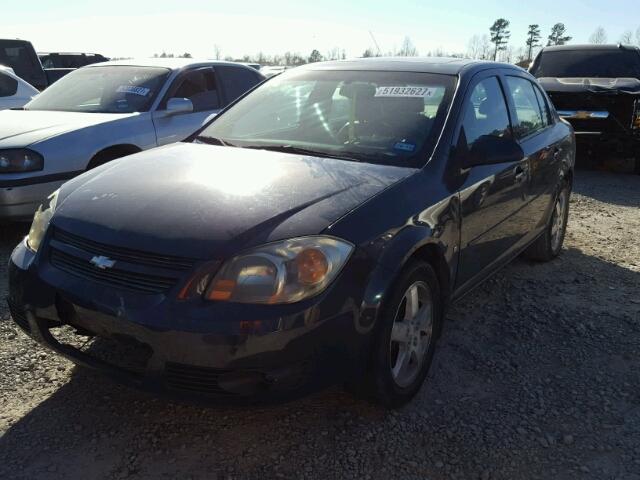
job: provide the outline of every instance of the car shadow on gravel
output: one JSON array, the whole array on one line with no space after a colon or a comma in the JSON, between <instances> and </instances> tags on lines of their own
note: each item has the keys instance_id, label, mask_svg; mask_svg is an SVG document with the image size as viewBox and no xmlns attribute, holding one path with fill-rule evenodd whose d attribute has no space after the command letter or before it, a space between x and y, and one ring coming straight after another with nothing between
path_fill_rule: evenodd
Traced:
<instances>
[{"instance_id":1,"label":"car shadow on gravel","mask_svg":"<svg viewBox=\"0 0 640 480\"><path fill-rule=\"evenodd\" d=\"M592 198L601 202L623 206L632 207L640 207L640 175L636 174L613 173L609 172L584 169L580 169L575 171L574 188L574 192Z\"/></svg>"},{"instance_id":2,"label":"car shadow on gravel","mask_svg":"<svg viewBox=\"0 0 640 480\"><path fill-rule=\"evenodd\" d=\"M639 383L640 362L637 355L640 315L640 305L629 300L637 297L640 274L570 248L552 263L538 264L517 260L451 309L429 381L413 402L399 412L389 412L355 399L336 388L282 405L234 408L221 406L206 408L171 403L118 385L92 371L77 368L65 383L11 426L0 440L0 478L272 478L280 474L287 478L340 478L339 469L355 468L356 478L440 478L451 475L462 478L531 478L534 471L542 478L606 478L625 473L623 445L640 445L640 420L635 386Z\"/></svg>"},{"instance_id":3,"label":"car shadow on gravel","mask_svg":"<svg viewBox=\"0 0 640 480\"><path fill-rule=\"evenodd\" d=\"M0 222L0 246L8 246L12 247L18 243L24 236L28 234L29 230L29 223L4 223Z\"/></svg>"}]
</instances>

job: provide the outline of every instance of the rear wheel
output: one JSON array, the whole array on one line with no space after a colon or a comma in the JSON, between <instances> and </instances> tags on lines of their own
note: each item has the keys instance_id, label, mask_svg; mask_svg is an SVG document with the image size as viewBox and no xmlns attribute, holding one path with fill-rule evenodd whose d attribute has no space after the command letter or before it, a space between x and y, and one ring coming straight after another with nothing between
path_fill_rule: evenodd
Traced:
<instances>
[{"instance_id":1,"label":"rear wheel","mask_svg":"<svg viewBox=\"0 0 640 480\"><path fill-rule=\"evenodd\" d=\"M367 383L370 395L379 403L392 408L398 407L408 402L420 390L430 367L435 349L441 320L442 310L438 280L433 268L426 262L414 262L408 266L398 280L397 285L381 313L381 322L375 342L373 363Z\"/></svg>"},{"instance_id":2,"label":"rear wheel","mask_svg":"<svg viewBox=\"0 0 640 480\"><path fill-rule=\"evenodd\" d=\"M549 224L542 235L525 251L525 256L533 260L542 261L548 261L558 256L562 248L567 226L569 209L569 201L571 189L569 182L564 182L562 187L556 198Z\"/></svg>"}]
</instances>

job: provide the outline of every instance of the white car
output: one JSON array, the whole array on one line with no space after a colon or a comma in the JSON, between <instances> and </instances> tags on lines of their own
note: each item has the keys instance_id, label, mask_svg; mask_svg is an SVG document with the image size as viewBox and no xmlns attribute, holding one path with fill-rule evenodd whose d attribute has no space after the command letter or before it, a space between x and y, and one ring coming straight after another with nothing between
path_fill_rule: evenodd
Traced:
<instances>
[{"instance_id":1,"label":"white car","mask_svg":"<svg viewBox=\"0 0 640 480\"><path fill-rule=\"evenodd\" d=\"M37 89L16 75L12 68L0 65L0 110L14 108L18 108L23 106L39 93Z\"/></svg>"},{"instance_id":2,"label":"white car","mask_svg":"<svg viewBox=\"0 0 640 480\"><path fill-rule=\"evenodd\" d=\"M83 67L70 73L55 83L24 106L24 110L6 110L0 112L0 219L20 220L29 218L44 199L67 180L87 170L123 156L161 145L184 140L215 116L222 108L263 80L264 76L252 68L237 63L214 61L196 61L192 59L151 59L143 61L118 61L99 63Z\"/></svg>"}]
</instances>

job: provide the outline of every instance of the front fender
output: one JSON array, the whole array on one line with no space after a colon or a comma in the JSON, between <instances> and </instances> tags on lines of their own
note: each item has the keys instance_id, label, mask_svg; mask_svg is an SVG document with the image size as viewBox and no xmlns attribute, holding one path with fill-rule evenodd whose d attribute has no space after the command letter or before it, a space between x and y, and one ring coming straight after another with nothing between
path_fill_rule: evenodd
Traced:
<instances>
[{"instance_id":1,"label":"front fender","mask_svg":"<svg viewBox=\"0 0 640 480\"><path fill-rule=\"evenodd\" d=\"M414 217L403 227L389 231L370 244L369 254L378 260L370 275L362 302L360 326L363 332L374 328L384 301L392 290L396 280L407 264L415 258L431 263L439 278L444 304L449 299L457 266L459 247L459 203L457 195L453 195L428 208Z\"/></svg>"}]
</instances>

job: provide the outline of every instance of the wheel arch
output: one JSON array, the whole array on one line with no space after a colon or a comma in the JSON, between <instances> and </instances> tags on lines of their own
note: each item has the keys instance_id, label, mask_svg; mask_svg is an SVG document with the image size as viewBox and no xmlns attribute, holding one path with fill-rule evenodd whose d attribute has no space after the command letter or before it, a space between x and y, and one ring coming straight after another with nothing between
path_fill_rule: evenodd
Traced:
<instances>
[{"instance_id":1,"label":"wheel arch","mask_svg":"<svg viewBox=\"0 0 640 480\"><path fill-rule=\"evenodd\" d=\"M97 167L109 161L142 151L142 149L136 145L132 144L117 144L102 149L95 153L87 165L87 170Z\"/></svg>"},{"instance_id":2,"label":"wheel arch","mask_svg":"<svg viewBox=\"0 0 640 480\"><path fill-rule=\"evenodd\" d=\"M430 228L413 226L401 233L393 244L388 247L379 260L370 277L363 301L361 313L360 327L366 330L375 328L383 304L390 294L397 280L407 266L414 261L421 261L429 264L435 271L440 287L440 299L444 310L448 305L451 298L453 280L450 262L447 258L447 247L439 238L435 238Z\"/></svg>"}]
</instances>

